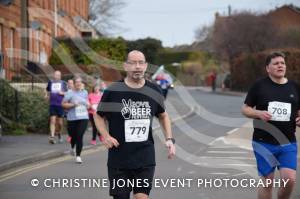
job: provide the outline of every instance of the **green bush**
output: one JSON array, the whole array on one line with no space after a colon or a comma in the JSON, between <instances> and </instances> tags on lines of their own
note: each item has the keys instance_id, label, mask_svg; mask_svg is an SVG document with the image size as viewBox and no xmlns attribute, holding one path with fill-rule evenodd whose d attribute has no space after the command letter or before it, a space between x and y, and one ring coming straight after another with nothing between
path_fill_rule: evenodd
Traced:
<instances>
[{"instance_id":1,"label":"green bush","mask_svg":"<svg viewBox=\"0 0 300 199\"><path fill-rule=\"evenodd\" d=\"M63 64L62 59L64 59L60 56L67 55L71 56L71 50L65 43L61 42L61 43L58 44L60 45L53 46L53 48L51 56L49 60L49 64L52 65L59 65Z\"/></svg>"},{"instance_id":2,"label":"green bush","mask_svg":"<svg viewBox=\"0 0 300 199\"><path fill-rule=\"evenodd\" d=\"M172 75L176 77L178 72L180 71L180 66L174 66L171 64L175 63L179 63L179 64L187 60L188 60L192 53L190 52L176 52L168 51L164 50L166 51L162 51L157 54L154 64L159 65L164 65L166 70L170 72Z\"/></svg>"},{"instance_id":3,"label":"green bush","mask_svg":"<svg viewBox=\"0 0 300 199\"><path fill-rule=\"evenodd\" d=\"M33 133L48 133L48 104L43 97L43 93L35 91L36 92L19 92L10 86L9 83L4 80L0 80L0 90L1 94L0 103L0 113L3 120L3 129L4 133L9 134L22 134L26 131Z\"/></svg>"},{"instance_id":4,"label":"green bush","mask_svg":"<svg viewBox=\"0 0 300 199\"><path fill-rule=\"evenodd\" d=\"M20 93L20 101L19 108L20 106L19 113L20 115L19 122L25 125L28 131L32 132L43 133L47 133L48 131L48 118L49 116L48 109L49 111L48 104L44 98L42 93L38 92L31 92L29 93Z\"/></svg>"},{"instance_id":5,"label":"green bush","mask_svg":"<svg viewBox=\"0 0 300 199\"><path fill-rule=\"evenodd\" d=\"M10 120L16 120L17 116L15 111L16 97L16 92L9 84L9 83L2 79L0 79L0 113L2 117L7 118Z\"/></svg>"},{"instance_id":6,"label":"green bush","mask_svg":"<svg viewBox=\"0 0 300 199\"><path fill-rule=\"evenodd\" d=\"M189 58L192 53L190 52L174 52L164 51L159 53L158 53L154 62L154 64L161 65L166 65L174 63L174 62L179 63L180 63L189 59Z\"/></svg>"},{"instance_id":7,"label":"green bush","mask_svg":"<svg viewBox=\"0 0 300 199\"><path fill-rule=\"evenodd\" d=\"M117 61L123 61L126 56L126 44L124 40L120 38L115 39L105 38L101 38L99 39L87 39L83 41L91 49L86 49L82 47L84 49L80 49L75 45L80 43L83 40L65 39L58 40L59 45L54 46L52 54L50 58L50 65L60 65L64 64L61 59L58 55L63 56L63 50L70 56L73 62L84 65L97 64L93 57L93 53L95 53L106 58Z\"/></svg>"},{"instance_id":8,"label":"green bush","mask_svg":"<svg viewBox=\"0 0 300 199\"><path fill-rule=\"evenodd\" d=\"M27 131L25 125L19 124L21 123L13 122L11 123L10 123L6 125L5 124L5 129L4 134L15 135L23 135L27 133Z\"/></svg>"},{"instance_id":9,"label":"green bush","mask_svg":"<svg viewBox=\"0 0 300 199\"><path fill-rule=\"evenodd\" d=\"M155 62L156 57L157 59L158 54L163 48L162 43L160 40L153 38L147 37L149 38L140 39L132 41L126 41L127 49L127 53L128 53L133 50L138 50L144 53L145 57L147 62L151 64L158 64L156 63Z\"/></svg>"}]
</instances>

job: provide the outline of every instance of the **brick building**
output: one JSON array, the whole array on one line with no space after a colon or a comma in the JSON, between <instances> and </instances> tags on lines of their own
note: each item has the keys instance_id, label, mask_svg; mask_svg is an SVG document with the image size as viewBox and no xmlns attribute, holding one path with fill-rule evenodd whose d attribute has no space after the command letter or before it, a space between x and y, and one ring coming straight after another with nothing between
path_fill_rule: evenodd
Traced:
<instances>
[{"instance_id":1,"label":"brick building","mask_svg":"<svg viewBox=\"0 0 300 199\"><path fill-rule=\"evenodd\" d=\"M271 11L266 15L271 18L272 23L273 23L282 30L295 27L300 27L300 9L295 7L291 5L290 6L286 5Z\"/></svg>"},{"instance_id":2,"label":"brick building","mask_svg":"<svg viewBox=\"0 0 300 199\"><path fill-rule=\"evenodd\" d=\"M51 54L54 38L63 37L69 37L73 38L83 36L96 37L96 33L92 27L87 23L89 16L89 0L0 0L0 54L2 62L0 66L0 76L1 76L7 79L11 79L19 74L21 67L26 67L29 62L40 64L48 64L48 60Z\"/></svg>"},{"instance_id":3,"label":"brick building","mask_svg":"<svg viewBox=\"0 0 300 199\"><path fill-rule=\"evenodd\" d=\"M282 31L292 28L299 28L300 26L300 8L296 7L292 5L285 5L270 11L269 12L262 15L260 16L265 16L277 27ZM231 15L229 12L228 16L221 16L218 12L217 14L216 12L215 17L214 27L222 26L226 25L227 20L231 20Z\"/></svg>"}]
</instances>

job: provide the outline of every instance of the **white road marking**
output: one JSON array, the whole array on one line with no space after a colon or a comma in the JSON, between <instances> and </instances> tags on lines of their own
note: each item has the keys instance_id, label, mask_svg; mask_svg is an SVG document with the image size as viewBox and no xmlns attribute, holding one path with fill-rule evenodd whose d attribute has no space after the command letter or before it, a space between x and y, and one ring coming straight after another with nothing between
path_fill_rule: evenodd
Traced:
<instances>
[{"instance_id":1,"label":"white road marking","mask_svg":"<svg viewBox=\"0 0 300 199\"><path fill-rule=\"evenodd\" d=\"M177 172L181 172L182 171L182 167L178 167L177 170Z\"/></svg>"},{"instance_id":2,"label":"white road marking","mask_svg":"<svg viewBox=\"0 0 300 199\"><path fill-rule=\"evenodd\" d=\"M223 136L221 137L219 137L214 140L207 145L211 146L216 145L221 143L222 144L229 145L230 143L226 141L225 137Z\"/></svg>"},{"instance_id":3,"label":"white road marking","mask_svg":"<svg viewBox=\"0 0 300 199\"><path fill-rule=\"evenodd\" d=\"M239 128L234 128L236 129L232 129L232 130L227 132L226 134L229 135L237 131Z\"/></svg>"},{"instance_id":4,"label":"white road marking","mask_svg":"<svg viewBox=\"0 0 300 199\"><path fill-rule=\"evenodd\" d=\"M201 156L204 158L217 159L232 159L247 160L255 160L255 158L253 157L242 157L236 156L238 157L233 156L227 157L221 157L207 156L203 156L205 157Z\"/></svg>"},{"instance_id":5,"label":"white road marking","mask_svg":"<svg viewBox=\"0 0 300 199\"><path fill-rule=\"evenodd\" d=\"M212 153L227 154L247 154L250 152L240 151L207 151L207 153ZM226 158L225 156L224 158Z\"/></svg>"},{"instance_id":6,"label":"white road marking","mask_svg":"<svg viewBox=\"0 0 300 199\"><path fill-rule=\"evenodd\" d=\"M256 164L221 164L227 166L240 167L256 167Z\"/></svg>"},{"instance_id":7,"label":"white road marking","mask_svg":"<svg viewBox=\"0 0 300 199\"><path fill-rule=\"evenodd\" d=\"M226 149L233 148L237 148L237 147L233 145L229 146L227 145L224 145L220 146L213 146L209 148L216 149Z\"/></svg>"},{"instance_id":8,"label":"white road marking","mask_svg":"<svg viewBox=\"0 0 300 199\"><path fill-rule=\"evenodd\" d=\"M245 172L241 173L235 174L233 175L228 176L230 177L235 177L245 175L247 175L247 173Z\"/></svg>"},{"instance_id":9,"label":"white road marking","mask_svg":"<svg viewBox=\"0 0 300 199\"><path fill-rule=\"evenodd\" d=\"M211 175L228 175L230 173L223 173L219 172L221 173L208 173Z\"/></svg>"}]
</instances>

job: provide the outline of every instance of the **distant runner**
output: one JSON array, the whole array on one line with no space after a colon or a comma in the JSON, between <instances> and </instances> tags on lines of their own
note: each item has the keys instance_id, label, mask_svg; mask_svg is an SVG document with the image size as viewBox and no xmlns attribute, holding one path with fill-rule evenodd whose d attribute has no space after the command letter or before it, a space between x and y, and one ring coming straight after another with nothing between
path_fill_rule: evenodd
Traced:
<instances>
[{"instance_id":1,"label":"distant runner","mask_svg":"<svg viewBox=\"0 0 300 199\"><path fill-rule=\"evenodd\" d=\"M82 89L83 88L82 83L82 78L78 76L74 78L75 86L74 90L67 93L63 100L62 104L64 108L68 110L67 116L68 124L68 132L70 132L71 136L71 154L72 154L76 153L76 157L75 161L78 163L82 163L81 154L82 149L83 145L83 137L88 125L88 109L89 105L88 98L88 93L87 91ZM75 145L76 147L76 152L75 149Z\"/></svg>"},{"instance_id":2,"label":"distant runner","mask_svg":"<svg viewBox=\"0 0 300 199\"><path fill-rule=\"evenodd\" d=\"M54 144L56 143L55 138L55 131L56 133L57 131L59 143L63 141L61 134L61 131L63 127L63 121L64 111L61 104L65 93L67 91L67 87L66 82L62 81L61 78L61 72L59 71L55 71L54 74L54 79L48 82L48 84L46 90L46 98L49 99L50 103L49 111L50 115L50 132L49 143Z\"/></svg>"}]
</instances>

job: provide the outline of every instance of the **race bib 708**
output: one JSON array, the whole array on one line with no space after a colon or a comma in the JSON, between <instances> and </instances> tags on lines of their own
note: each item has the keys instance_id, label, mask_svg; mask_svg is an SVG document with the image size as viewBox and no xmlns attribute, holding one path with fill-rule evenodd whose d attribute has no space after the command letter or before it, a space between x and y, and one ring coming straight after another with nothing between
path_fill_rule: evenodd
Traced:
<instances>
[{"instance_id":1,"label":"race bib 708","mask_svg":"<svg viewBox=\"0 0 300 199\"><path fill-rule=\"evenodd\" d=\"M271 120L274 121L290 121L291 111L291 105L290 103L286 103L275 101L271 101L273 102L269 102L268 109L268 111L272 116Z\"/></svg>"}]
</instances>

